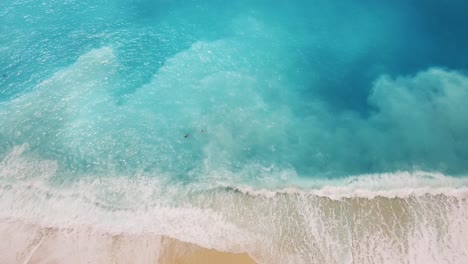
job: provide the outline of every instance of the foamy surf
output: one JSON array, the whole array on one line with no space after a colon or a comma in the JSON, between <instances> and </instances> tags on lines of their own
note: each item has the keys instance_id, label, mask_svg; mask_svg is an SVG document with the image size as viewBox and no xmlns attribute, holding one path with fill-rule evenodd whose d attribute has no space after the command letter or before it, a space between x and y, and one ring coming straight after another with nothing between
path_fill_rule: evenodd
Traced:
<instances>
[{"instance_id":1,"label":"foamy surf","mask_svg":"<svg viewBox=\"0 0 468 264\"><path fill-rule=\"evenodd\" d=\"M337 180L313 189L286 188L279 190L254 190L241 187L211 186L207 183L190 185L169 185L158 178L141 175L132 178L112 176L102 177L83 177L71 183L58 184L50 180L58 172L54 162L34 159L24 156L25 146L19 146L11 151L1 162L0 192L0 231L5 239L0 245L2 263L111 263L129 263L132 259L143 263L165 263L163 259L171 249L165 243L169 238L176 239L182 255L190 251L191 245L233 253L247 253L259 263L463 263L468 256L468 247L465 240L468 235L468 190L464 186L464 178L455 178L433 173L408 172L357 177L346 178L339 186ZM381 190L390 182L395 182L393 189Z\"/></svg>"},{"instance_id":2,"label":"foamy surf","mask_svg":"<svg viewBox=\"0 0 468 264\"><path fill-rule=\"evenodd\" d=\"M185 263L172 257L184 257L189 263L225 252L232 260L266 263L466 263L468 163L468 38L466 33L468 1L379 1L296 0L293 5L287 0L119 0L43 1L1 0L0 9L0 59L0 237L0 263ZM229 263L219 259L213 263Z\"/></svg>"},{"instance_id":3,"label":"foamy surf","mask_svg":"<svg viewBox=\"0 0 468 264\"><path fill-rule=\"evenodd\" d=\"M149 233L136 235L132 234L100 232L91 228L81 227L76 227L72 229L63 229L43 227L18 221L2 220L0 224L0 233L3 239L10 241L7 245L2 244L2 255L0 259L3 263L69 263L73 264L88 263L159 263L163 264L180 263L241 263L250 264L255 262L246 254L241 254L215 251L211 249L205 249L190 243L186 243L166 237Z\"/></svg>"}]
</instances>

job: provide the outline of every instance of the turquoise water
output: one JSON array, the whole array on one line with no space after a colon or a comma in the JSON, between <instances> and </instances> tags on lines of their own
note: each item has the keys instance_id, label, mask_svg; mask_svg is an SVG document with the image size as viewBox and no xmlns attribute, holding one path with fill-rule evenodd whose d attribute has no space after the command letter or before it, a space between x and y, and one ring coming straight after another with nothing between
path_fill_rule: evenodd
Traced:
<instances>
[{"instance_id":1,"label":"turquoise water","mask_svg":"<svg viewBox=\"0 0 468 264\"><path fill-rule=\"evenodd\" d=\"M450 190L467 186L468 159L468 1L398 0L389 2L317 0L304 1L262 0L105 0L59 1L1 0L0 5L0 149L1 216L44 220L47 216L30 208L57 209L48 218L57 219L65 199L79 215L102 210L152 208L154 204L206 209L198 203L184 204L199 194L205 202L220 185L230 195L238 189L278 191L291 186L314 192L332 186L351 186L346 195L356 190L391 190L442 187ZM215 210L221 206L211 204L208 208L229 219L235 217ZM87 211L88 201L99 208ZM82 218L70 216L67 223ZM466 214L464 204L458 216ZM42 191L32 192L30 185ZM209 246L213 244L188 239ZM148 219L155 216L145 211Z\"/></svg>"},{"instance_id":2,"label":"turquoise water","mask_svg":"<svg viewBox=\"0 0 468 264\"><path fill-rule=\"evenodd\" d=\"M395 1L385 4L368 1L354 2L304 1L293 4L287 1L113 1L46 1L40 4L32 1L1 1L0 71L3 76L0 82L1 147L4 153L14 145L27 144L34 155L59 161L60 167L72 174L118 172L130 175L138 171L164 173L190 182L211 171L220 169L237 172L248 168L254 178L258 168L288 169L305 178L332 177L416 169L458 174L467 173L468 166L468 111L464 105L468 100L467 75L468 55L465 11L468 7L462 0L443 5L435 1Z\"/></svg>"}]
</instances>

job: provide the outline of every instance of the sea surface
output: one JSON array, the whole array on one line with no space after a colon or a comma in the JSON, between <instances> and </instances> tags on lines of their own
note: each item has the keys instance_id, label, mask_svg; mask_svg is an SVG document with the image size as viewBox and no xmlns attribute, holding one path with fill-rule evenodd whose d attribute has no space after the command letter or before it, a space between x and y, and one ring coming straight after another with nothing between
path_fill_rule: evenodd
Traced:
<instances>
[{"instance_id":1,"label":"sea surface","mask_svg":"<svg viewBox=\"0 0 468 264\"><path fill-rule=\"evenodd\" d=\"M154 234L228 252L247 252L260 263L467 263L468 251L468 1L458 0L396 0L392 1L284 0L1 0L0 9L0 221L69 230L79 227L115 234ZM104 263L95 247L83 247L91 237L71 236L69 243L83 258L71 258L57 247L47 255L58 263ZM0 263L18 263L18 253L31 257L42 241L21 228L24 239L0 243ZM152 251L142 246L137 251Z\"/></svg>"}]
</instances>

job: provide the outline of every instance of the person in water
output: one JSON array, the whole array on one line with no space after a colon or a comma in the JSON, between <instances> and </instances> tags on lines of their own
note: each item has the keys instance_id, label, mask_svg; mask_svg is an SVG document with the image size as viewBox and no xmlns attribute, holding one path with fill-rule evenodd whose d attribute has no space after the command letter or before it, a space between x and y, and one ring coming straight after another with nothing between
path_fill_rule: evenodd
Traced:
<instances>
[{"instance_id":1,"label":"person in water","mask_svg":"<svg viewBox=\"0 0 468 264\"><path fill-rule=\"evenodd\" d=\"M184 138L188 138L189 136L189 135L187 132L184 136ZM205 132L203 128L202 130L199 131L202 133L204 133Z\"/></svg>"}]
</instances>

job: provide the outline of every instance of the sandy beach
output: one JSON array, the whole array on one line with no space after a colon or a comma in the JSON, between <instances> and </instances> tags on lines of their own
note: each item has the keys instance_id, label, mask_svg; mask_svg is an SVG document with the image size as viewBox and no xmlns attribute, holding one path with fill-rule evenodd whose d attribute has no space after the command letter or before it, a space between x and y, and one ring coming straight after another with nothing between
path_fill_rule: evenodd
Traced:
<instances>
[{"instance_id":1,"label":"sandy beach","mask_svg":"<svg viewBox=\"0 0 468 264\"><path fill-rule=\"evenodd\" d=\"M217 264L221 263L228 264L252 264L256 263L248 254L244 253L231 253L218 251L216 250L203 248L198 246L187 243L184 243L176 240L172 240L171 243L173 243L174 247L170 247L164 250L163 254L160 258L158 263L163 264ZM178 249L183 248L187 248L187 251L174 250L174 248Z\"/></svg>"},{"instance_id":2,"label":"sandy beach","mask_svg":"<svg viewBox=\"0 0 468 264\"><path fill-rule=\"evenodd\" d=\"M151 234L113 234L102 232L88 228L61 229L44 227L4 218L0 223L0 236L2 240L0 244L0 263L27 263L31 264L42 263L54 264L65 263L149 263L172 264L213 264L218 263L235 264L239 263L251 264L256 263L250 256L244 253L229 253L200 247L196 245L165 237Z\"/></svg>"},{"instance_id":3,"label":"sandy beach","mask_svg":"<svg viewBox=\"0 0 468 264\"><path fill-rule=\"evenodd\" d=\"M214 222L202 227L182 225L183 215L171 226L161 221L158 225L162 234L171 228L181 228L181 232L173 233L180 236L196 229L198 236L187 236L187 240L163 235L148 228L141 228L141 232L105 224L103 218L95 218L95 224L79 224L72 218L60 225L50 218L48 222L41 222L40 218L32 218L0 217L0 263L45 263L49 264L114 263L208 264L223 263L269 263L341 263L345 260L349 263L433 263L464 263L468 250L464 241L467 236L467 190L452 191L450 196L442 194L424 194L399 197L386 197L382 196L333 199L321 196L292 193L283 193L269 198L245 195L234 191L230 197L224 199L224 203L235 207L221 207L205 202L206 206L210 206L240 227L257 230L255 234L262 234L261 238L236 242L234 232L222 230L223 236L213 236ZM124 223L140 226L145 222L137 216L123 218ZM221 201L223 196L213 196L211 201ZM256 213L252 218L248 217L248 211Z\"/></svg>"}]
</instances>

